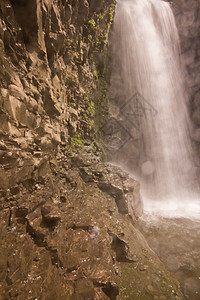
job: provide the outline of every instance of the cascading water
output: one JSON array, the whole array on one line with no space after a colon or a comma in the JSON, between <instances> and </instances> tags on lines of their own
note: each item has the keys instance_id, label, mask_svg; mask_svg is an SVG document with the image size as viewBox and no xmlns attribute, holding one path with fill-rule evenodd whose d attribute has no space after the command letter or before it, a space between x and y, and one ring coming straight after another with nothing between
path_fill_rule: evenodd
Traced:
<instances>
[{"instance_id":1,"label":"cascading water","mask_svg":"<svg viewBox=\"0 0 200 300\"><path fill-rule=\"evenodd\" d=\"M150 206L153 200L168 200L175 204L186 201L196 200L195 187L196 172L195 168L194 157L189 134L190 126L187 103L187 94L185 89L180 60L179 40L175 22L169 3L159 0L118 0L114 25L113 44L113 66L111 83L115 104L124 116L124 108L126 101L130 116L132 112L132 119L136 118L140 126L131 126L127 116L123 127L129 122L128 129L135 130L137 136L131 139L140 150L138 171L139 179L142 184L142 191L145 199L149 199ZM126 151L121 150L121 156L131 156L131 148ZM118 164L122 163L118 157ZM137 167L134 166L133 175Z\"/></svg>"}]
</instances>

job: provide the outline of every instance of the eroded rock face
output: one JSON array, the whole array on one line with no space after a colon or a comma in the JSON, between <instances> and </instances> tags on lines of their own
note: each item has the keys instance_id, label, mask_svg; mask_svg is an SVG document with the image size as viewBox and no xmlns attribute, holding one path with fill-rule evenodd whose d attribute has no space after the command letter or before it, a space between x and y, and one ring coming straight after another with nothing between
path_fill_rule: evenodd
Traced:
<instances>
[{"instance_id":1,"label":"eroded rock face","mask_svg":"<svg viewBox=\"0 0 200 300\"><path fill-rule=\"evenodd\" d=\"M192 135L193 140L196 142L198 147L199 141L200 143L199 131L200 113L199 115L200 103L200 12L199 1L193 0L186 1L180 0L173 0L171 3L175 16L180 38L180 42L182 57L182 61L185 68L185 76L187 91L189 94L189 98L191 113L191 117L194 127Z\"/></svg>"},{"instance_id":2,"label":"eroded rock face","mask_svg":"<svg viewBox=\"0 0 200 300\"><path fill-rule=\"evenodd\" d=\"M134 222L142 213L142 202L140 194L140 190L139 183L129 177L119 168L110 164L100 163L94 166L86 167L80 167L80 175L82 179L86 182L97 182L99 189L114 198L119 212L123 214L129 214Z\"/></svg>"},{"instance_id":3,"label":"eroded rock face","mask_svg":"<svg viewBox=\"0 0 200 300\"><path fill-rule=\"evenodd\" d=\"M67 149L63 149L55 161L50 161L48 173L41 173L40 180L36 183L30 180L1 192L1 202L3 206L0 212L1 224L1 245L0 276L1 280L0 291L2 299L102 299L155 299L155 295L159 299L184 299L177 285L156 256L149 248L144 239L133 225L141 213L142 205L138 189L138 183L117 167L101 163L98 151L94 149L94 144ZM132 198L125 199L130 194Z\"/></svg>"},{"instance_id":4,"label":"eroded rock face","mask_svg":"<svg viewBox=\"0 0 200 300\"><path fill-rule=\"evenodd\" d=\"M190 94L193 96L200 88L200 77L199 73L200 67L200 43L199 39L200 19L199 2L194 0L187 1L177 0L173 0L172 3L172 7L174 11L176 21L179 33L181 45L182 60L185 65L186 69L186 80L189 90Z\"/></svg>"},{"instance_id":5,"label":"eroded rock face","mask_svg":"<svg viewBox=\"0 0 200 300\"><path fill-rule=\"evenodd\" d=\"M112 22L114 10L114 1L100 1L97 8L87 1L9 1L5 0L0 2L0 37L1 59L0 76L1 80L0 95L0 132L2 139L0 156L2 156L0 174L1 187L9 188L17 183L32 177L35 170L51 157L56 156L60 143L69 144L72 137L77 137L84 139L94 139L94 121L95 109L99 111L102 104L98 104L99 98L104 92L95 92L100 81L98 77L103 76L104 58L100 59L99 53L106 47L109 29Z\"/></svg>"}]
</instances>

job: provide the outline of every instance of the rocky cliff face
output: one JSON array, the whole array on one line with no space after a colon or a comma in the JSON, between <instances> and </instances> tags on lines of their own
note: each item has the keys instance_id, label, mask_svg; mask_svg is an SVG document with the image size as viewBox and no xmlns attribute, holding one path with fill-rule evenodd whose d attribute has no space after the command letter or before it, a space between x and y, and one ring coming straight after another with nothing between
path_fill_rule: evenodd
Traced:
<instances>
[{"instance_id":1,"label":"rocky cliff face","mask_svg":"<svg viewBox=\"0 0 200 300\"><path fill-rule=\"evenodd\" d=\"M114 1L40 0L2 0L0 4L0 37L1 57L0 76L1 80L0 107L0 218L1 222L0 289L1 299L79 299L167 299L184 299L177 285L156 256L149 248L145 241L134 225L142 210L142 204L139 192L139 184L118 168L102 162L101 151L96 142L96 128L106 112L107 91L106 48L109 30L113 19Z\"/></svg>"},{"instance_id":2,"label":"rocky cliff face","mask_svg":"<svg viewBox=\"0 0 200 300\"><path fill-rule=\"evenodd\" d=\"M193 137L192 135L193 140L197 142L197 147L200 142L200 10L199 1L192 0L188 1L177 0L173 0L172 5L179 33L181 43L182 61L184 65L185 69L185 75L187 90L189 94L190 105L191 111L191 116L194 126Z\"/></svg>"},{"instance_id":3,"label":"rocky cliff face","mask_svg":"<svg viewBox=\"0 0 200 300\"><path fill-rule=\"evenodd\" d=\"M199 75L200 65L200 43L199 39L200 21L200 11L199 2L191 0L189 1L174 0L171 5L174 12L177 25L179 33L181 44L182 60L185 65L186 69L186 79L187 85L189 89L190 95L194 96L198 92L200 88L200 79Z\"/></svg>"},{"instance_id":4,"label":"rocky cliff face","mask_svg":"<svg viewBox=\"0 0 200 300\"><path fill-rule=\"evenodd\" d=\"M2 191L5 195L0 199L5 206L0 211L1 225L1 252L0 269L1 283L0 287L1 299L125 299L178 299L184 299L177 285L156 256L149 248L143 237L133 225L141 214L142 208L139 192L139 184L118 168L101 162L98 151L93 149L91 145L83 146L76 146L65 152L60 153L60 158L50 162L50 169L48 169L38 182L23 182L10 189Z\"/></svg>"},{"instance_id":5,"label":"rocky cliff face","mask_svg":"<svg viewBox=\"0 0 200 300\"><path fill-rule=\"evenodd\" d=\"M111 0L105 4L102 0L95 6L85 1L41 1L1 1L1 21L0 25L1 43L1 108L1 135L3 139L1 146L2 150L7 149L6 153L2 152L4 164L8 166L0 171L1 187L8 188L25 179L32 178L32 173L42 164L48 161L50 157L55 156L60 145L64 146L74 141L81 143L83 139L94 139L94 123L95 107L101 108L101 104L98 105L99 96L96 91L99 77L103 76L104 68L104 58L96 53L102 52L107 41L109 28L113 19L114 5Z\"/></svg>"}]
</instances>

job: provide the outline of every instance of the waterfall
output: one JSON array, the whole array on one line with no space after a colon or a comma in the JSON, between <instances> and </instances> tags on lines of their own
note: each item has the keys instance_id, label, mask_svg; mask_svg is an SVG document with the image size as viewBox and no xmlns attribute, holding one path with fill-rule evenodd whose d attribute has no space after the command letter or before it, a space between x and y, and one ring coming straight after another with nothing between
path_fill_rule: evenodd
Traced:
<instances>
[{"instance_id":1,"label":"waterfall","mask_svg":"<svg viewBox=\"0 0 200 300\"><path fill-rule=\"evenodd\" d=\"M171 200L179 202L195 198L196 172L193 151L190 136L190 122L188 110L188 98L184 83L184 78L180 60L180 52L179 39L174 17L169 3L159 0L119 0L117 4L113 34L113 58L111 82L113 103L118 112L118 119L126 130L133 133L128 147L123 147L115 158L116 163L123 165L123 158L132 156L132 149L137 148L138 152L137 163L127 160L127 167L135 176L136 172L142 185L142 192L145 199L152 201L157 200Z\"/></svg>"}]
</instances>

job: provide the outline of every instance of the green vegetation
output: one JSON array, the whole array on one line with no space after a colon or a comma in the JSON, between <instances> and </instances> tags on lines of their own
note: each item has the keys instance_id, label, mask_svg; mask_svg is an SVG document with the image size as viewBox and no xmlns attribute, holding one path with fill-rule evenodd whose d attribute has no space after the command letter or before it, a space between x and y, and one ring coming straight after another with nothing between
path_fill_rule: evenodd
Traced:
<instances>
[{"instance_id":1,"label":"green vegetation","mask_svg":"<svg viewBox=\"0 0 200 300\"><path fill-rule=\"evenodd\" d=\"M71 144L74 145L72 144L77 145L84 145L84 141L79 134L71 138Z\"/></svg>"},{"instance_id":2,"label":"green vegetation","mask_svg":"<svg viewBox=\"0 0 200 300\"><path fill-rule=\"evenodd\" d=\"M77 112L77 124L71 138L71 147L74 145L83 145L85 141L89 139L98 142L100 139L99 129L105 121L108 110L108 101L109 103L108 90L109 73L108 66L108 47L109 32L114 19L115 3L114 1L113 4L106 5L105 9L101 12L93 12L89 17L86 25L84 34L82 33L76 35L76 39L68 39L68 46L67 59L70 63L71 66L67 69L66 79L66 83L68 87L68 91L66 101L70 107L74 108ZM76 120L72 121L76 123Z\"/></svg>"},{"instance_id":3,"label":"green vegetation","mask_svg":"<svg viewBox=\"0 0 200 300\"><path fill-rule=\"evenodd\" d=\"M115 5L115 1L113 4L106 9L105 9L103 13L94 13L92 17L88 22L88 23L93 26L91 27L91 31L88 36L88 39L91 44L91 46L97 50L101 50L106 46L108 42L109 32L114 19Z\"/></svg>"},{"instance_id":4,"label":"green vegetation","mask_svg":"<svg viewBox=\"0 0 200 300\"><path fill-rule=\"evenodd\" d=\"M94 28L96 25L96 23L94 19L92 19L94 18L90 19L88 23L92 25Z\"/></svg>"}]
</instances>

